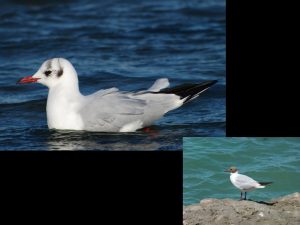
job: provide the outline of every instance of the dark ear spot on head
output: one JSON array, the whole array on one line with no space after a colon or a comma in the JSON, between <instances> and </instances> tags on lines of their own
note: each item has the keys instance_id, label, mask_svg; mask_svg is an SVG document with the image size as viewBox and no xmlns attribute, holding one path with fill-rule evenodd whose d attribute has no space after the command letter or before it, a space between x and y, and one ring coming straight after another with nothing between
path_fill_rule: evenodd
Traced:
<instances>
[{"instance_id":1,"label":"dark ear spot on head","mask_svg":"<svg viewBox=\"0 0 300 225\"><path fill-rule=\"evenodd\" d=\"M57 73L57 75L58 77L62 76L63 72L63 69L59 69Z\"/></svg>"}]
</instances>

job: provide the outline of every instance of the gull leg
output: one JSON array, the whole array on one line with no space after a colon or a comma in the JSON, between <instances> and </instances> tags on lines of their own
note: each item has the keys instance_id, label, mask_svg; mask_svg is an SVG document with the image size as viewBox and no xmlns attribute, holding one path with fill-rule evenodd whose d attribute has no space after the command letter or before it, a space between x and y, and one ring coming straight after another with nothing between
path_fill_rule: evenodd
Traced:
<instances>
[{"instance_id":1,"label":"gull leg","mask_svg":"<svg viewBox=\"0 0 300 225\"><path fill-rule=\"evenodd\" d=\"M248 200L246 198L246 193L248 192L245 192L245 195L244 200Z\"/></svg>"},{"instance_id":2,"label":"gull leg","mask_svg":"<svg viewBox=\"0 0 300 225\"><path fill-rule=\"evenodd\" d=\"M240 200L243 200L243 195L241 191L241 195Z\"/></svg>"}]
</instances>

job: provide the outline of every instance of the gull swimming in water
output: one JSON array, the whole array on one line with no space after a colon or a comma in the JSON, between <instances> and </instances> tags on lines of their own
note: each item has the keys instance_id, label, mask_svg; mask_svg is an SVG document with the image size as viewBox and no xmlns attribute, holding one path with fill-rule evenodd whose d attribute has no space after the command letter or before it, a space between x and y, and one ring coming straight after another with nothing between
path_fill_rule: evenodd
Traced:
<instances>
[{"instance_id":1,"label":"gull swimming in water","mask_svg":"<svg viewBox=\"0 0 300 225\"><path fill-rule=\"evenodd\" d=\"M265 188L265 186L270 184L274 182L258 182L251 178L245 175L240 174L238 173L238 169L235 167L230 167L229 169L225 170L225 172L229 172L231 173L230 178L232 184L241 191L241 195L240 200L243 200L243 192L245 193L244 200L246 200L246 196L247 192L255 190L257 188Z\"/></svg>"},{"instance_id":2,"label":"gull swimming in water","mask_svg":"<svg viewBox=\"0 0 300 225\"><path fill-rule=\"evenodd\" d=\"M77 73L73 66L67 59L61 58L54 58L45 61L34 75L22 78L17 83L21 84L26 83L41 83L49 88L46 108L47 116L47 122L49 129L80 130L106 132L133 132L137 130L151 125L165 114L170 111L179 107L197 97L211 86L217 82L216 80L207 81L199 84L185 84L172 88L168 88L170 82L165 78L159 79L148 89L144 91L134 92L128 92L120 91L115 87L98 91L90 95L85 96L80 93L78 81Z\"/></svg>"}]
</instances>

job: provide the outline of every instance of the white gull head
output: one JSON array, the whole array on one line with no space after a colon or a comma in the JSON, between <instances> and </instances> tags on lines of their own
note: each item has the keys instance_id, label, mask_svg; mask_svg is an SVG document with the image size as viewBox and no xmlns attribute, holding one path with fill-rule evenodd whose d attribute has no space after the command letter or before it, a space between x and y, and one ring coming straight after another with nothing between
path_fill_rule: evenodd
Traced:
<instances>
[{"instance_id":1,"label":"white gull head","mask_svg":"<svg viewBox=\"0 0 300 225\"><path fill-rule=\"evenodd\" d=\"M50 88L54 87L58 85L71 86L78 84L78 79L76 71L72 65L69 61L63 58L54 58L45 61L38 70L32 77L32 78L37 79L37 83L40 83Z\"/></svg>"}]
</instances>

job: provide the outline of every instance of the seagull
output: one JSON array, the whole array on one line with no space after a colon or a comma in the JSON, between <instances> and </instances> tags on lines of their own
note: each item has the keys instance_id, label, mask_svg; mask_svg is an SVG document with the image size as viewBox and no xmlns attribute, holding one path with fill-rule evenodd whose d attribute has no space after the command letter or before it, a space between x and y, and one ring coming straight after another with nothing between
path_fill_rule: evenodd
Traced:
<instances>
[{"instance_id":1,"label":"seagull","mask_svg":"<svg viewBox=\"0 0 300 225\"><path fill-rule=\"evenodd\" d=\"M241 191L241 195L240 200L243 200L243 192L245 193L244 200L248 200L246 198L246 193L253 190L257 188L265 188L265 186L270 184L274 182L258 182L251 178L245 175L240 174L238 173L238 169L235 167L230 167L229 169L225 170L225 172L229 172L231 173L230 178L232 184Z\"/></svg>"},{"instance_id":2,"label":"seagull","mask_svg":"<svg viewBox=\"0 0 300 225\"><path fill-rule=\"evenodd\" d=\"M173 110L194 99L218 81L214 80L207 81L197 84L184 84L168 89L169 83L168 79L164 78L159 79L148 89L144 91L132 92L121 91L115 87L107 89L102 89L92 94L86 96L81 94L79 88L77 72L73 66L67 59L61 58L53 58L45 61L34 75L22 78L17 82L18 84L31 83L39 83L49 88L46 108L48 129L79 130L105 132L132 132L151 125L169 111Z\"/></svg>"}]
</instances>

